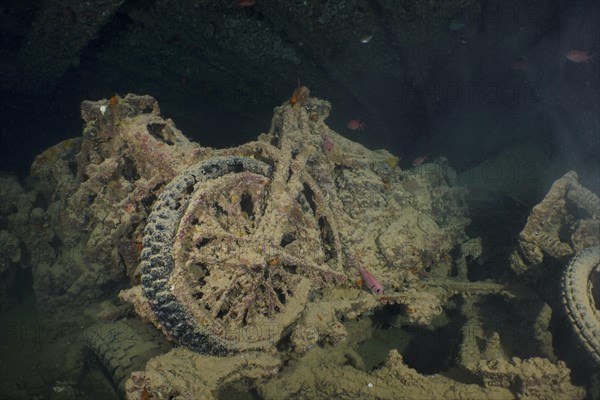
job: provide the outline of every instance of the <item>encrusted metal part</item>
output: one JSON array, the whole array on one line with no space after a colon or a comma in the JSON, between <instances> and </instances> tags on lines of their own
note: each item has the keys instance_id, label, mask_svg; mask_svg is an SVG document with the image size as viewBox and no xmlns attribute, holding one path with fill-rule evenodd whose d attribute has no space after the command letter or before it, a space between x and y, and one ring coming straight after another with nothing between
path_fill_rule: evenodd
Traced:
<instances>
[{"instance_id":1,"label":"encrusted metal part","mask_svg":"<svg viewBox=\"0 0 600 400\"><path fill-rule=\"evenodd\" d=\"M570 171L554 183L543 200L533 208L525 226L520 234L518 247L511 256L511 267L515 273L520 275L529 271L540 273L554 264L564 265L571 256L576 252L583 249L600 245L600 237L598 233L600 226L600 201L597 196L579 183L576 171Z\"/></svg>"}]
</instances>

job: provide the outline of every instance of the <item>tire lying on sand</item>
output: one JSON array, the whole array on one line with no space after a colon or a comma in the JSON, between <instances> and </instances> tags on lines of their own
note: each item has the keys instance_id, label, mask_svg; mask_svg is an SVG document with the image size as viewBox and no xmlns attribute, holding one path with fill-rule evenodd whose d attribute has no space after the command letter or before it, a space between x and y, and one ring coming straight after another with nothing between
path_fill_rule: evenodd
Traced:
<instances>
[{"instance_id":1,"label":"tire lying on sand","mask_svg":"<svg viewBox=\"0 0 600 400\"><path fill-rule=\"evenodd\" d=\"M600 247L592 247L577 253L571 260L563 274L561 285L561 294L563 307L568 324L574 335L579 345L589 357L591 362L600 367L600 312L598 308L600 304Z\"/></svg>"},{"instance_id":2,"label":"tire lying on sand","mask_svg":"<svg viewBox=\"0 0 600 400\"><path fill-rule=\"evenodd\" d=\"M110 378L116 390L123 395L125 382L133 371L144 370L147 362L152 358L166 352L172 348L171 344L165 339L163 335L152 327L135 320L126 320L109 323L98 323L87 328L84 333L86 350L96 357Z\"/></svg>"}]
</instances>

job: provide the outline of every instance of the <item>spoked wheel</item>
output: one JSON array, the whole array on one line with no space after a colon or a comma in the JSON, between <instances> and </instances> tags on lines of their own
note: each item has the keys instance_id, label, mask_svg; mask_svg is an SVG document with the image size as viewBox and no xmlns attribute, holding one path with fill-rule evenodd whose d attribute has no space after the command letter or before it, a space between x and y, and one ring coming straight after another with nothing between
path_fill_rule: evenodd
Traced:
<instances>
[{"instance_id":1,"label":"spoked wheel","mask_svg":"<svg viewBox=\"0 0 600 400\"><path fill-rule=\"evenodd\" d=\"M295 321L304 308L311 290L320 288L323 284L345 280L341 265L339 240L326 204L314 183L304 174L291 174L283 184L269 164L248 157L217 157L195 165L175 178L165 189L155 204L144 233L144 249L142 253L142 288L156 317L156 324L168 335L196 351L214 353L263 347L279 340L284 330Z\"/></svg>"}]
</instances>

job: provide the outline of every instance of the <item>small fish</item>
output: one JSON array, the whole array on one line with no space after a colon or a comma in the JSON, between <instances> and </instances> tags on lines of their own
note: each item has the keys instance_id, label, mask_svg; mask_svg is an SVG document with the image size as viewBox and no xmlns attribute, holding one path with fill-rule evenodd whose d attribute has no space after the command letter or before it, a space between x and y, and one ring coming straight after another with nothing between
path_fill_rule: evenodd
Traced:
<instances>
[{"instance_id":1,"label":"small fish","mask_svg":"<svg viewBox=\"0 0 600 400\"><path fill-rule=\"evenodd\" d=\"M243 7L251 7L255 5L256 4L256 0L238 0L237 3L238 6Z\"/></svg>"},{"instance_id":2,"label":"small fish","mask_svg":"<svg viewBox=\"0 0 600 400\"><path fill-rule=\"evenodd\" d=\"M384 294L384 290L382 285L378 281L371 273L364 268L360 267L358 270L361 276L365 286L374 294Z\"/></svg>"},{"instance_id":3,"label":"small fish","mask_svg":"<svg viewBox=\"0 0 600 400\"><path fill-rule=\"evenodd\" d=\"M371 39L372 39L374 35L370 34L371 35L365 35L360 38L361 43L365 44L369 43Z\"/></svg>"},{"instance_id":4,"label":"small fish","mask_svg":"<svg viewBox=\"0 0 600 400\"><path fill-rule=\"evenodd\" d=\"M466 24L461 21L457 19L453 20L452 20L448 27L449 30L452 31L459 31L465 28L466 26Z\"/></svg>"},{"instance_id":5,"label":"small fish","mask_svg":"<svg viewBox=\"0 0 600 400\"><path fill-rule=\"evenodd\" d=\"M358 120L350 120L347 124L347 128L351 130L364 130L364 129L366 126L366 124L361 122L360 119L356 119Z\"/></svg>"},{"instance_id":6,"label":"small fish","mask_svg":"<svg viewBox=\"0 0 600 400\"><path fill-rule=\"evenodd\" d=\"M581 50L571 50L565 54L566 58L572 62L577 63L587 62L591 60L592 58L596 56L596 54L591 54L587 51Z\"/></svg>"},{"instance_id":7,"label":"small fish","mask_svg":"<svg viewBox=\"0 0 600 400\"><path fill-rule=\"evenodd\" d=\"M526 62L523 61L519 62L515 62L510 65L510 68L515 71L526 71L531 66Z\"/></svg>"},{"instance_id":8,"label":"small fish","mask_svg":"<svg viewBox=\"0 0 600 400\"><path fill-rule=\"evenodd\" d=\"M422 164L428 159L428 156L426 155L421 155L413 160L412 163L413 166L416 167Z\"/></svg>"}]
</instances>

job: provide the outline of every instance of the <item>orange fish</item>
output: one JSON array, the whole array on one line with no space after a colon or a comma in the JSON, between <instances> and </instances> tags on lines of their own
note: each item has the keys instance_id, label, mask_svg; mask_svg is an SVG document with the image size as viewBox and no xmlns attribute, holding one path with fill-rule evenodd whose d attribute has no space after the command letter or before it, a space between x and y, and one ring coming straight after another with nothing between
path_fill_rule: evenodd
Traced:
<instances>
[{"instance_id":1,"label":"orange fish","mask_svg":"<svg viewBox=\"0 0 600 400\"><path fill-rule=\"evenodd\" d=\"M256 0L238 0L237 2L238 6L243 7L251 7L255 5L256 4Z\"/></svg>"},{"instance_id":2,"label":"orange fish","mask_svg":"<svg viewBox=\"0 0 600 400\"><path fill-rule=\"evenodd\" d=\"M587 51L581 50L571 50L565 54L566 58L570 60L571 62L578 63L587 62L591 60L592 58L596 56L596 54L591 54Z\"/></svg>"},{"instance_id":3,"label":"orange fish","mask_svg":"<svg viewBox=\"0 0 600 400\"><path fill-rule=\"evenodd\" d=\"M356 119L358 120L350 120L347 124L347 128L351 130L364 130L364 129L366 126L366 124L361 122L360 119Z\"/></svg>"},{"instance_id":4,"label":"orange fish","mask_svg":"<svg viewBox=\"0 0 600 400\"><path fill-rule=\"evenodd\" d=\"M420 165L429 158L428 157L427 155L421 155L413 160L412 163L413 166L416 167Z\"/></svg>"}]
</instances>

